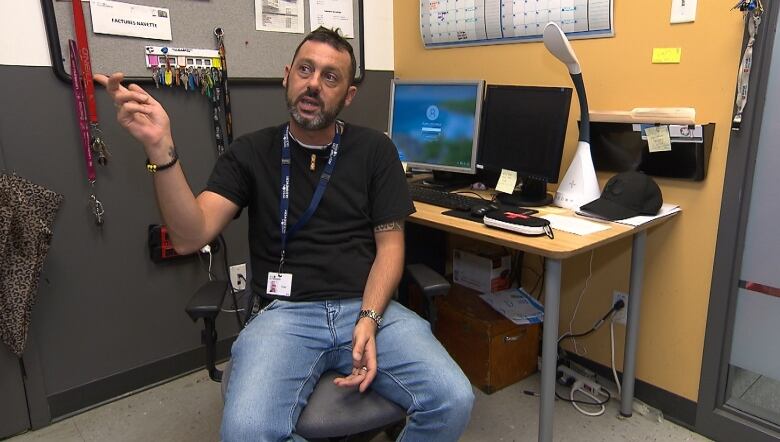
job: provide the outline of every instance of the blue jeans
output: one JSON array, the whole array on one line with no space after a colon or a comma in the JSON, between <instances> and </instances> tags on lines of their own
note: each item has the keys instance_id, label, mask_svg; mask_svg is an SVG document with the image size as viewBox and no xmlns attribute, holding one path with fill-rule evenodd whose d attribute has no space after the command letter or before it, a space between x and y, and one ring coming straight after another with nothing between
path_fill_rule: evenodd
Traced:
<instances>
[{"instance_id":1,"label":"blue jeans","mask_svg":"<svg viewBox=\"0 0 780 442\"><path fill-rule=\"evenodd\" d=\"M309 302L292 302L275 300L259 313L240 334L232 348L232 369L227 388L221 431L222 441L275 441L302 440L295 433L296 422L319 378L325 371L333 370L343 374L350 374L352 367L352 335L355 322L361 307L361 299ZM429 323L393 300L385 311L383 324L377 335L378 372L370 388L404 408L409 416L408 423L398 439L404 441L456 441L462 433L469 420L474 398L472 387L462 371L432 334Z\"/></svg>"}]
</instances>

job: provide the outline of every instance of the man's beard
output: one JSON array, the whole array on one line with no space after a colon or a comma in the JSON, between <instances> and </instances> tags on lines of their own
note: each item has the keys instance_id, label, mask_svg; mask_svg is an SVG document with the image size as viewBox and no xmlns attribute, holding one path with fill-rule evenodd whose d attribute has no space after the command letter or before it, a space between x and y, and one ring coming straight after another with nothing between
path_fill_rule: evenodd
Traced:
<instances>
[{"instance_id":1,"label":"man's beard","mask_svg":"<svg viewBox=\"0 0 780 442\"><path fill-rule=\"evenodd\" d=\"M334 109L330 110L326 109L324 103L317 93L312 93L308 90L299 96L293 102L290 98L289 89L289 84L288 84L285 95L288 111L295 122L302 127L309 130L318 130L323 129L332 124L345 105L346 99L346 93L338 103ZM299 111L296 106L300 99L306 96L313 98L318 101L319 111L313 118L309 119L303 116Z\"/></svg>"}]
</instances>

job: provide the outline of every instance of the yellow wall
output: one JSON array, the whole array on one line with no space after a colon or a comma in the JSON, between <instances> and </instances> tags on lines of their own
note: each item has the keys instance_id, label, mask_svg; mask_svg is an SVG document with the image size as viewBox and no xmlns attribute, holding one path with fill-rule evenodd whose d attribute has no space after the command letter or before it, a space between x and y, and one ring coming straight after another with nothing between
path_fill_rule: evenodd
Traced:
<instances>
[{"instance_id":1,"label":"yellow wall","mask_svg":"<svg viewBox=\"0 0 780 442\"><path fill-rule=\"evenodd\" d=\"M580 61L587 90L590 108L594 110L624 110L636 107L682 106L696 108L698 123L715 122L716 129L707 178L702 182L657 179L666 201L681 204L683 214L649 232L637 367L637 378L694 401L697 400L707 310L732 108L743 26L741 14L730 10L735 0L711 0L699 2L696 23L671 25L669 21L671 1L615 1L615 37L573 41L572 45ZM395 0L394 6L395 73L397 77L407 79L485 79L488 83L505 84L571 86L565 67L548 53L541 42L428 50L423 48L419 30L419 1ZM627 291L631 243L626 240L596 251L593 260L593 275L574 324L574 330L585 330L610 307L613 289ZM590 254L564 261L564 285L562 293L561 329L567 329L576 300L585 284ZM578 342L588 350L584 357L609 366L609 327L604 327L597 334ZM682 62L674 65L654 65L650 63L652 47L682 47ZM576 124L580 109L573 98L562 176L573 154L577 139ZM617 326L618 367L621 368L624 326ZM609 174L599 174L602 186Z\"/></svg>"}]
</instances>

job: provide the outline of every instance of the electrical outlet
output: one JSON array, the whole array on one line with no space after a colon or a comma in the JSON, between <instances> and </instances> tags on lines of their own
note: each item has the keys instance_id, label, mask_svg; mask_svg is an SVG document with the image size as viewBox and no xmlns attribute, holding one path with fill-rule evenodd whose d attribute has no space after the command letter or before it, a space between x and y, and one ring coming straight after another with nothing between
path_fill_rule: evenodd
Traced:
<instances>
[{"instance_id":1,"label":"electrical outlet","mask_svg":"<svg viewBox=\"0 0 780 442\"><path fill-rule=\"evenodd\" d=\"M696 14L697 2L696 0L673 0L672 3L670 23L674 24L679 23L694 22Z\"/></svg>"},{"instance_id":2,"label":"electrical outlet","mask_svg":"<svg viewBox=\"0 0 780 442\"><path fill-rule=\"evenodd\" d=\"M612 307L618 300L622 300L624 304L623 308L615 313L613 318L614 322L619 323L625 325L627 318L628 294L614 290L613 295Z\"/></svg>"},{"instance_id":3,"label":"electrical outlet","mask_svg":"<svg viewBox=\"0 0 780 442\"><path fill-rule=\"evenodd\" d=\"M232 285L234 290L238 291L246 289L246 277L247 279L246 263L236 265L230 266L229 271L230 275L230 281ZM243 278L239 277L240 274Z\"/></svg>"}]
</instances>

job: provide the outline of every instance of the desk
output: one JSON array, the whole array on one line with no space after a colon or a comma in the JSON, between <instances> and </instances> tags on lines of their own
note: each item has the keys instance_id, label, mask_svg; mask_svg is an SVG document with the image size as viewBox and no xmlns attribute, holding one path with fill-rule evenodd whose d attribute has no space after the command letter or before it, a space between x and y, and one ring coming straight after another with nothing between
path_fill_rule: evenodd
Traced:
<instances>
[{"instance_id":1,"label":"desk","mask_svg":"<svg viewBox=\"0 0 780 442\"><path fill-rule=\"evenodd\" d=\"M620 413L627 417L631 416L635 381L635 362L643 279L645 246L647 230L670 219L673 215L657 219L637 227L610 223L611 229L584 236L580 236L555 230L555 239L523 236L512 232L490 228L480 224L442 214L443 208L415 201L417 212L409 217L408 221L479 240L539 255L545 257L545 313L542 351L541 396L538 440L548 442L552 440L553 407L555 398L555 385L562 260L597 248L625 237L632 236L632 249L624 359L624 366ZM545 209L541 207L539 215L545 215ZM556 214L562 209L555 209Z\"/></svg>"}]
</instances>

